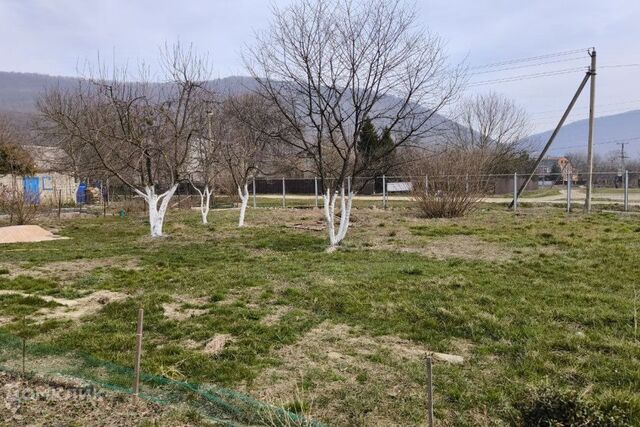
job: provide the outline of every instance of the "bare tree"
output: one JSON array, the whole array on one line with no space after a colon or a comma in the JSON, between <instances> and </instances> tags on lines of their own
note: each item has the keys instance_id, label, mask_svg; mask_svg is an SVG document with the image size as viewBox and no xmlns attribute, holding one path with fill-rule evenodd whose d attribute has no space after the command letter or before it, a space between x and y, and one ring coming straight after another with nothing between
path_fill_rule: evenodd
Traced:
<instances>
[{"instance_id":1,"label":"bare tree","mask_svg":"<svg viewBox=\"0 0 640 427\"><path fill-rule=\"evenodd\" d=\"M89 176L101 174L104 169L101 163L90 147L72 133L66 126L70 123L79 123L83 114L82 104L77 102L71 91L58 88L45 92L37 102L37 106L41 114L34 120L34 128L42 142L59 148L65 154L56 160L56 164L51 165L56 171L70 173L74 179L75 187L73 194L77 193L78 188L83 179ZM77 88L82 91L82 84Z\"/></svg>"},{"instance_id":2,"label":"bare tree","mask_svg":"<svg viewBox=\"0 0 640 427\"><path fill-rule=\"evenodd\" d=\"M260 171L261 166L265 160L265 148L270 139L269 134L286 134L277 126L278 121L268 103L262 98L253 94L244 94L228 98L222 105L222 119L225 124L221 130L220 143L220 156L237 192L240 199L240 213L238 226L243 228L249 197L248 185L250 178Z\"/></svg>"},{"instance_id":3,"label":"bare tree","mask_svg":"<svg viewBox=\"0 0 640 427\"><path fill-rule=\"evenodd\" d=\"M247 55L247 67L259 86L259 93L276 107L280 115L293 131L285 135L273 135L300 151L308 158L310 170L320 178L324 197L324 210L331 249L339 245L347 233L353 193L348 182L370 168L370 162L377 162L375 158L365 158L359 154L357 147L361 129L366 117L378 126L387 128L394 142L388 149L376 155L384 157L401 145L417 141L431 134L439 123L437 114L454 96L458 90L460 72L446 68L446 58L439 38L419 28L414 10L405 6L401 0L300 0L285 9L275 9L270 31L258 35L256 42ZM339 193L341 200L341 219L337 232L334 224L335 204Z\"/></svg>"},{"instance_id":4,"label":"bare tree","mask_svg":"<svg viewBox=\"0 0 640 427\"><path fill-rule=\"evenodd\" d=\"M518 162L523 161L528 148L526 137L529 133L530 127L525 111L507 98L493 93L475 95L463 101L458 115L448 131L444 133L446 145L443 149L475 154L475 162L481 165L480 171L485 174L500 173L512 173L518 169Z\"/></svg>"},{"instance_id":5,"label":"bare tree","mask_svg":"<svg viewBox=\"0 0 640 427\"><path fill-rule=\"evenodd\" d=\"M169 203L180 181L186 179L188 158L194 140L202 133L205 111L201 97L205 91L203 84L208 76L206 62L191 50L177 45L163 50L163 67L167 79L160 84L148 82L146 70L142 69L136 79L131 79L126 70L114 70L110 76L102 69L87 82L83 82L76 91L61 94L57 89L40 100L39 107L42 118L50 123L59 133L89 149L96 157L106 172L114 176L131 188L148 203L151 237L161 236L165 216ZM62 97L63 102L57 103L49 100ZM73 106L71 111L59 106Z\"/></svg>"},{"instance_id":6,"label":"bare tree","mask_svg":"<svg viewBox=\"0 0 640 427\"><path fill-rule=\"evenodd\" d=\"M214 108L213 101L207 101L206 120L206 133L195 139L192 150L189 162L189 180L191 185L197 192L200 198L200 210L203 224L207 224L211 201L215 188L215 182L219 175L221 167L219 159L220 147L221 143L219 139L222 135L222 129L224 126L223 118L219 108ZM214 132L214 125L216 128Z\"/></svg>"}]
</instances>

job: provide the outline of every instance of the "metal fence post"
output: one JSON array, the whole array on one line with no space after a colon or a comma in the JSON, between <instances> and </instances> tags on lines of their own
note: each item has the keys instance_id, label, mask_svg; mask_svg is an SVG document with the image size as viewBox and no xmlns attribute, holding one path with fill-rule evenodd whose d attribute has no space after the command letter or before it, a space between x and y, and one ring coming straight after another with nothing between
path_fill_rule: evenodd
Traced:
<instances>
[{"instance_id":1,"label":"metal fence post","mask_svg":"<svg viewBox=\"0 0 640 427\"><path fill-rule=\"evenodd\" d=\"M518 172L514 173L513 193L513 207L514 213L517 209L518 203L518 190L517 173Z\"/></svg>"},{"instance_id":2,"label":"metal fence post","mask_svg":"<svg viewBox=\"0 0 640 427\"><path fill-rule=\"evenodd\" d=\"M283 176L282 181L282 207L285 208L286 206L286 194L285 179Z\"/></svg>"},{"instance_id":3,"label":"metal fence post","mask_svg":"<svg viewBox=\"0 0 640 427\"><path fill-rule=\"evenodd\" d=\"M315 203L315 207L318 208L318 186L317 177L314 177L314 185Z\"/></svg>"},{"instance_id":4,"label":"metal fence post","mask_svg":"<svg viewBox=\"0 0 640 427\"><path fill-rule=\"evenodd\" d=\"M425 175L425 195L429 196L428 195L428 190L429 186L428 177L429 176Z\"/></svg>"},{"instance_id":5,"label":"metal fence post","mask_svg":"<svg viewBox=\"0 0 640 427\"><path fill-rule=\"evenodd\" d=\"M569 179L567 181L567 213L569 213L571 212L572 192L572 180L570 176Z\"/></svg>"},{"instance_id":6,"label":"metal fence post","mask_svg":"<svg viewBox=\"0 0 640 427\"><path fill-rule=\"evenodd\" d=\"M386 175L383 175L382 179L383 185L383 208L386 209L387 209L387 190L386 179Z\"/></svg>"},{"instance_id":7,"label":"metal fence post","mask_svg":"<svg viewBox=\"0 0 640 427\"><path fill-rule=\"evenodd\" d=\"M629 203L629 174L628 170L625 170L624 183L624 211L626 212L628 211Z\"/></svg>"},{"instance_id":8,"label":"metal fence post","mask_svg":"<svg viewBox=\"0 0 640 427\"><path fill-rule=\"evenodd\" d=\"M256 181L255 176L253 176L252 183L253 202L253 206L254 210L257 206L256 195Z\"/></svg>"}]
</instances>

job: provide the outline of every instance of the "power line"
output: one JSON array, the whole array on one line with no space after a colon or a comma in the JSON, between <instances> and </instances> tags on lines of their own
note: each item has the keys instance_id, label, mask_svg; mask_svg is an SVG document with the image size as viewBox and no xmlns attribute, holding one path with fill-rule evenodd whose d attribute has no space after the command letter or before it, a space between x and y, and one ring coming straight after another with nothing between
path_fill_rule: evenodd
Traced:
<instances>
[{"instance_id":1,"label":"power line","mask_svg":"<svg viewBox=\"0 0 640 427\"><path fill-rule=\"evenodd\" d=\"M619 64L615 65L607 65L601 66L598 68L617 68L636 67L640 67L640 64Z\"/></svg>"},{"instance_id":2,"label":"power line","mask_svg":"<svg viewBox=\"0 0 640 427\"><path fill-rule=\"evenodd\" d=\"M537 78L547 77L565 74L574 73L578 71L585 71L585 67L577 67L575 68L571 68L539 73L525 75L521 75L510 77L492 80L473 82L468 85L468 87L473 87L486 85L493 84L513 82L517 81L526 80Z\"/></svg>"},{"instance_id":3,"label":"power line","mask_svg":"<svg viewBox=\"0 0 640 427\"><path fill-rule=\"evenodd\" d=\"M626 144L640 141L640 136L636 136L638 137L633 137L621 139L608 140L596 142L595 141L594 145L602 145L619 144L624 143ZM553 147L554 150L560 150L572 148L580 148L586 146L586 142L581 144L564 145L557 147Z\"/></svg>"},{"instance_id":4,"label":"power line","mask_svg":"<svg viewBox=\"0 0 640 427\"><path fill-rule=\"evenodd\" d=\"M475 72L468 75L471 76L485 74L496 73L500 72L520 69L527 68L536 67L544 65L560 63L580 61L584 60L584 57L580 56L580 57L551 61L542 62L531 64L515 66L513 67L501 68L493 70Z\"/></svg>"},{"instance_id":5,"label":"power line","mask_svg":"<svg viewBox=\"0 0 640 427\"><path fill-rule=\"evenodd\" d=\"M636 106L628 106L626 107L600 108L597 109L599 118L635 111L637 111ZM550 115L548 116L536 117L532 118L531 123L546 123L553 122L558 120L558 115ZM584 120L588 115L588 111L581 111L574 115L571 116L571 120L574 121ZM588 108L582 108L579 110L588 110Z\"/></svg>"},{"instance_id":6,"label":"power line","mask_svg":"<svg viewBox=\"0 0 640 427\"><path fill-rule=\"evenodd\" d=\"M599 109L602 107L606 107L610 106L621 105L627 104L640 103L640 99L633 99L635 100L630 100L613 103L602 104L598 104L595 106ZM560 112L565 111L563 110L548 110L544 111L541 111L537 112L529 113L531 115L535 115L551 113ZM577 108L574 110L588 110L588 107L579 107L581 108Z\"/></svg>"},{"instance_id":7,"label":"power line","mask_svg":"<svg viewBox=\"0 0 640 427\"><path fill-rule=\"evenodd\" d=\"M471 70L476 69L481 69L497 67L504 66L517 63L537 61L555 57L573 55L577 53L584 52L588 51L589 48L580 48L582 49L577 49L561 52L552 53L548 54L522 58L508 60L476 66L468 68Z\"/></svg>"}]
</instances>

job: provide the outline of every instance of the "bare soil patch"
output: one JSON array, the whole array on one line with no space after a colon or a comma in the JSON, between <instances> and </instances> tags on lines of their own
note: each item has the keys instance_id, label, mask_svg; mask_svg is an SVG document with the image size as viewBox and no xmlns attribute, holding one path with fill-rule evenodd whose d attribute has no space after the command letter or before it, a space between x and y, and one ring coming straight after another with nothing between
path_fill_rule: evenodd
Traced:
<instances>
[{"instance_id":1,"label":"bare soil patch","mask_svg":"<svg viewBox=\"0 0 640 427\"><path fill-rule=\"evenodd\" d=\"M39 242L46 241L63 239L67 239L69 238L55 235L50 231L36 225L18 225L16 226L10 226L0 227L0 244L21 243Z\"/></svg>"},{"instance_id":2,"label":"bare soil patch","mask_svg":"<svg viewBox=\"0 0 640 427\"><path fill-rule=\"evenodd\" d=\"M170 409L142 400L134 400L131 396L109 392L102 389L92 388L78 381L31 378L23 379L6 372L0 372L0 394L3 402L0 406L1 425L58 426L66 425L119 426L158 425L169 426L185 426L189 424L175 419Z\"/></svg>"}]
</instances>

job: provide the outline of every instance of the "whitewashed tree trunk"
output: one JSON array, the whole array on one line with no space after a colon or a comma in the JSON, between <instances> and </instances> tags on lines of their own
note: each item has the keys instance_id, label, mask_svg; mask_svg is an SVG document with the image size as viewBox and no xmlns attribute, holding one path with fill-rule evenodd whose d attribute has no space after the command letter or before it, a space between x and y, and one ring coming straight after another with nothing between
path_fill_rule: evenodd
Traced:
<instances>
[{"instance_id":1,"label":"whitewashed tree trunk","mask_svg":"<svg viewBox=\"0 0 640 427\"><path fill-rule=\"evenodd\" d=\"M238 226L243 227L244 226L245 214L249 199L248 183L245 183L243 187L244 188L238 187L238 193L241 200L240 211L239 221Z\"/></svg>"},{"instance_id":2,"label":"whitewashed tree trunk","mask_svg":"<svg viewBox=\"0 0 640 427\"><path fill-rule=\"evenodd\" d=\"M205 185L203 192L198 187L194 186L200 197L200 210L203 224L208 224L208 215L210 211L210 200L213 193L213 189L210 189L208 185Z\"/></svg>"},{"instance_id":3,"label":"whitewashed tree trunk","mask_svg":"<svg viewBox=\"0 0 640 427\"><path fill-rule=\"evenodd\" d=\"M163 226L166 213L170 201L178 186L176 183L167 191L159 195L155 192L155 188L152 186L146 186L144 192L135 189L136 193L144 198L148 205L150 227L151 237L161 237L163 234Z\"/></svg>"},{"instance_id":4,"label":"whitewashed tree trunk","mask_svg":"<svg viewBox=\"0 0 640 427\"><path fill-rule=\"evenodd\" d=\"M350 217L353 198L353 192L349 192L346 198L344 187L342 187L340 191L340 221L337 232L335 229L335 205L338 194L337 192L331 194L328 190L324 196L324 206L325 220L327 224L327 229L330 243L329 250L335 250L339 246L346 236L350 222Z\"/></svg>"}]
</instances>

